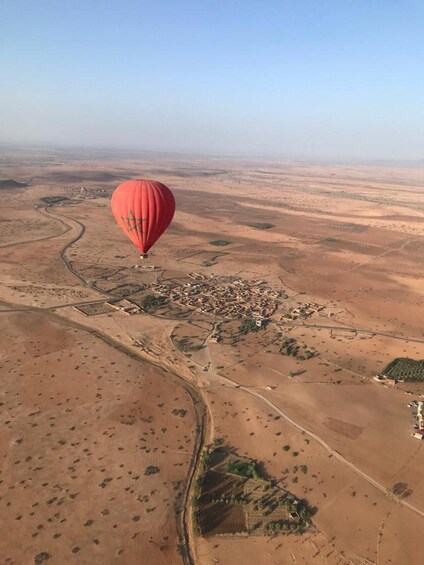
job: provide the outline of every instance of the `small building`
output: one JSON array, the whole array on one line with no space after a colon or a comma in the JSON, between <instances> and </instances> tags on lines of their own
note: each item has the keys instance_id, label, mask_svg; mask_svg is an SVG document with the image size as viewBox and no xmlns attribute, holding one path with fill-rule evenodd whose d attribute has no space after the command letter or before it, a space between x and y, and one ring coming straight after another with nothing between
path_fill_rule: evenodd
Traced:
<instances>
[{"instance_id":1,"label":"small building","mask_svg":"<svg viewBox=\"0 0 424 565\"><path fill-rule=\"evenodd\" d=\"M376 374L378 375L374 376L374 380L379 383L383 383L390 386L395 387L398 381L395 379L387 377L384 375Z\"/></svg>"},{"instance_id":2,"label":"small building","mask_svg":"<svg viewBox=\"0 0 424 565\"><path fill-rule=\"evenodd\" d=\"M142 311L141 307L126 299L123 299L117 302L108 302L107 304L113 307L114 309L119 310L129 315L136 314L140 313Z\"/></svg>"},{"instance_id":3,"label":"small building","mask_svg":"<svg viewBox=\"0 0 424 565\"><path fill-rule=\"evenodd\" d=\"M412 436L413 437L417 439L422 440L424 439L424 430L420 430L420 431L413 433Z\"/></svg>"}]
</instances>

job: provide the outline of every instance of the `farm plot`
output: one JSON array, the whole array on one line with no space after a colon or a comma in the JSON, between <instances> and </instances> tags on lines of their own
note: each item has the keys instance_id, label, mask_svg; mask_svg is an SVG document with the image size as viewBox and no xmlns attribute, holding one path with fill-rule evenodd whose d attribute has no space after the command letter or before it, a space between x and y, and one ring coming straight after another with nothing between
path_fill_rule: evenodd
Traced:
<instances>
[{"instance_id":1,"label":"farm plot","mask_svg":"<svg viewBox=\"0 0 424 565\"><path fill-rule=\"evenodd\" d=\"M201 251L199 252L184 258L180 260L197 266L203 266L208 267L216 264L218 259L222 256L227 255L227 252L211 251Z\"/></svg>"},{"instance_id":2,"label":"farm plot","mask_svg":"<svg viewBox=\"0 0 424 565\"><path fill-rule=\"evenodd\" d=\"M408 358L395 358L382 372L383 375L389 378L400 379L407 381L424 381L424 360L416 360Z\"/></svg>"},{"instance_id":3,"label":"farm plot","mask_svg":"<svg viewBox=\"0 0 424 565\"><path fill-rule=\"evenodd\" d=\"M110 304L105 302L101 303L87 304L75 307L79 311L88 316L93 316L105 314L112 313L116 311Z\"/></svg>"},{"instance_id":4,"label":"farm plot","mask_svg":"<svg viewBox=\"0 0 424 565\"><path fill-rule=\"evenodd\" d=\"M307 531L311 525L310 519L312 514L306 503L295 498L292 494L261 477L256 462L250 459L224 453L224 459L217 463L215 458L223 453L220 449L205 454L203 459L204 469L203 475L197 481L199 492L195 500L195 525L199 533L205 536L242 534L247 535L272 535L280 532L301 534Z\"/></svg>"}]
</instances>

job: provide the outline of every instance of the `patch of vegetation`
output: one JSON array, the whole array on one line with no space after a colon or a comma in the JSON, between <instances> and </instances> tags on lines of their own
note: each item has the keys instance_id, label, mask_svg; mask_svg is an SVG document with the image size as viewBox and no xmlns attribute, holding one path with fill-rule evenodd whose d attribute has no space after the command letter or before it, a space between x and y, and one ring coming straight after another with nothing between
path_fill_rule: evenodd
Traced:
<instances>
[{"instance_id":1,"label":"patch of vegetation","mask_svg":"<svg viewBox=\"0 0 424 565\"><path fill-rule=\"evenodd\" d=\"M184 544L179 543L177 547L177 550L179 554L181 557L186 558L187 554L187 549Z\"/></svg>"},{"instance_id":2,"label":"patch of vegetation","mask_svg":"<svg viewBox=\"0 0 424 565\"><path fill-rule=\"evenodd\" d=\"M145 289L145 285L133 284L124 284L119 286L109 291L112 295L120 298L124 298L131 295L136 293Z\"/></svg>"},{"instance_id":3,"label":"patch of vegetation","mask_svg":"<svg viewBox=\"0 0 424 565\"><path fill-rule=\"evenodd\" d=\"M295 338L285 338L280 348L280 354L287 355L293 357L299 360L304 360L309 359L318 355L318 354L315 350L307 348L307 346L299 344Z\"/></svg>"},{"instance_id":4,"label":"patch of vegetation","mask_svg":"<svg viewBox=\"0 0 424 565\"><path fill-rule=\"evenodd\" d=\"M275 225L270 223L248 223L247 226L253 228L253 229L262 230L269 229L275 227Z\"/></svg>"},{"instance_id":5,"label":"patch of vegetation","mask_svg":"<svg viewBox=\"0 0 424 565\"><path fill-rule=\"evenodd\" d=\"M151 465L147 467L146 468L144 474L147 476L159 473L160 469L156 466Z\"/></svg>"},{"instance_id":6,"label":"patch of vegetation","mask_svg":"<svg viewBox=\"0 0 424 565\"><path fill-rule=\"evenodd\" d=\"M424 360L416 360L408 358L397 358L388 364L381 374L389 378L394 379L407 381L420 382L424 381Z\"/></svg>"},{"instance_id":7,"label":"patch of vegetation","mask_svg":"<svg viewBox=\"0 0 424 565\"><path fill-rule=\"evenodd\" d=\"M311 509L304 503L293 499L288 493L286 496L282 498L279 502L286 506L291 518L290 520L277 520L268 522L266 528L269 534L274 534L280 532L299 534L301 534L307 531L311 524L310 520L313 513Z\"/></svg>"},{"instance_id":8,"label":"patch of vegetation","mask_svg":"<svg viewBox=\"0 0 424 565\"><path fill-rule=\"evenodd\" d=\"M334 243L338 242L340 240L337 238L332 237L328 237L323 241Z\"/></svg>"},{"instance_id":9,"label":"patch of vegetation","mask_svg":"<svg viewBox=\"0 0 424 565\"><path fill-rule=\"evenodd\" d=\"M39 565L45 561L47 561L52 556L47 552L41 552L37 554L36 554L34 558L34 561L35 565Z\"/></svg>"},{"instance_id":10,"label":"patch of vegetation","mask_svg":"<svg viewBox=\"0 0 424 565\"><path fill-rule=\"evenodd\" d=\"M407 483L399 482L394 485L390 491L396 498L401 499L405 498L411 495L413 491L408 487Z\"/></svg>"},{"instance_id":11,"label":"patch of vegetation","mask_svg":"<svg viewBox=\"0 0 424 565\"><path fill-rule=\"evenodd\" d=\"M47 196L41 198L42 201L48 204L55 204L60 202L69 200L69 198L68 197L60 196Z\"/></svg>"},{"instance_id":12,"label":"patch of vegetation","mask_svg":"<svg viewBox=\"0 0 424 565\"><path fill-rule=\"evenodd\" d=\"M188 410L182 409L173 409L172 412L173 415L178 415L176 416L184 417L186 415L187 411Z\"/></svg>"},{"instance_id":13,"label":"patch of vegetation","mask_svg":"<svg viewBox=\"0 0 424 565\"><path fill-rule=\"evenodd\" d=\"M201 350L203 346L203 344L196 343L192 343L191 338L189 337L184 337L180 339L178 339L174 336L172 336L171 339L175 346L178 350L186 353L187 352L193 352Z\"/></svg>"},{"instance_id":14,"label":"patch of vegetation","mask_svg":"<svg viewBox=\"0 0 424 565\"><path fill-rule=\"evenodd\" d=\"M3 179L5 180L0 180L0 189L19 188L23 188L28 186L28 184L24 182L19 182L12 179Z\"/></svg>"},{"instance_id":15,"label":"patch of vegetation","mask_svg":"<svg viewBox=\"0 0 424 565\"><path fill-rule=\"evenodd\" d=\"M313 513L305 501L300 501L288 491L280 487L272 480L266 480L260 477L256 461L246 458L238 458L221 445L218 448L217 443L203 450L192 499L193 509L193 524L195 532L202 535L274 535L278 533L303 534L311 525L310 519Z\"/></svg>"},{"instance_id":16,"label":"patch of vegetation","mask_svg":"<svg viewBox=\"0 0 424 565\"><path fill-rule=\"evenodd\" d=\"M167 298L151 294L147 294L138 300L139 305L147 312L151 311L165 304Z\"/></svg>"},{"instance_id":17,"label":"patch of vegetation","mask_svg":"<svg viewBox=\"0 0 424 565\"><path fill-rule=\"evenodd\" d=\"M246 334L250 332L254 332L258 331L259 327L256 324L255 320L251 319L246 319L241 322L240 327L240 331L242 334Z\"/></svg>"},{"instance_id":18,"label":"patch of vegetation","mask_svg":"<svg viewBox=\"0 0 424 565\"><path fill-rule=\"evenodd\" d=\"M216 246L225 246L232 243L231 241L223 240L213 240L215 241L211 241L210 244Z\"/></svg>"},{"instance_id":19,"label":"patch of vegetation","mask_svg":"<svg viewBox=\"0 0 424 565\"><path fill-rule=\"evenodd\" d=\"M242 477L256 479L260 477L258 472L256 463L253 461L242 461L229 461L227 464L227 472L229 473L238 475Z\"/></svg>"},{"instance_id":20,"label":"patch of vegetation","mask_svg":"<svg viewBox=\"0 0 424 565\"><path fill-rule=\"evenodd\" d=\"M211 453L209 445L202 451L200 460L199 465L198 475L194 485L194 491L192 500L193 508L193 521L194 531L196 535L200 534L199 511L199 501L201 496L201 492L204 479L206 474L207 468L210 462L210 455Z\"/></svg>"},{"instance_id":21,"label":"patch of vegetation","mask_svg":"<svg viewBox=\"0 0 424 565\"><path fill-rule=\"evenodd\" d=\"M351 232L362 233L368 229L368 226L359 224L349 223L345 223L347 224L340 225L338 224L330 226L331 227L339 231L340 230Z\"/></svg>"}]
</instances>

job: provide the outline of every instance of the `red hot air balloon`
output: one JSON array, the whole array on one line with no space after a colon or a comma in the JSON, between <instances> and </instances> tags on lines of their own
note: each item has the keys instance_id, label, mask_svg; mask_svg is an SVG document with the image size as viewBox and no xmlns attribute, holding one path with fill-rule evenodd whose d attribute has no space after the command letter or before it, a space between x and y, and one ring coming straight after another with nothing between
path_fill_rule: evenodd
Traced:
<instances>
[{"instance_id":1,"label":"red hot air balloon","mask_svg":"<svg viewBox=\"0 0 424 565\"><path fill-rule=\"evenodd\" d=\"M141 252L141 257L146 258L149 250L166 229L172 220L175 210L175 200L171 191L163 184L153 180L135 179L126 181L117 187L112 196L111 206L114 217L120 227Z\"/></svg>"}]
</instances>

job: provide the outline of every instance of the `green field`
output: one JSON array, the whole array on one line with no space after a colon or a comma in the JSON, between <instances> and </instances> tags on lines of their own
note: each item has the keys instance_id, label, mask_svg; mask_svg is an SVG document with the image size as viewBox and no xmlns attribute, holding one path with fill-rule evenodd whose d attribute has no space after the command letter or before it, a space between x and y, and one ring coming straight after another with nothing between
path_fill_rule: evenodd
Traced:
<instances>
[{"instance_id":1,"label":"green field","mask_svg":"<svg viewBox=\"0 0 424 565\"><path fill-rule=\"evenodd\" d=\"M237 460L235 461L229 461L227 464L227 472L229 473L238 475L242 477L255 479L259 478L259 476L256 464L254 461L247 460Z\"/></svg>"},{"instance_id":2,"label":"green field","mask_svg":"<svg viewBox=\"0 0 424 565\"><path fill-rule=\"evenodd\" d=\"M228 245L232 243L231 241L223 240L215 240L210 242L211 245L220 246L224 246Z\"/></svg>"},{"instance_id":3,"label":"green field","mask_svg":"<svg viewBox=\"0 0 424 565\"><path fill-rule=\"evenodd\" d=\"M0 180L0 189L24 188L28 186L28 184L24 182L19 182L12 179L6 179L4 180Z\"/></svg>"},{"instance_id":4,"label":"green field","mask_svg":"<svg viewBox=\"0 0 424 565\"><path fill-rule=\"evenodd\" d=\"M260 476L257 462L251 459L240 457L221 447L215 449L204 451L201 460L201 470L196 481L193 499L194 529L196 533L204 536L225 535L235 535L274 536L278 534L294 534L299 535L307 531L312 525L311 518L314 512L309 506L306 500L299 500L293 494L277 485L274 480L266 480ZM304 464L301 471L306 474L307 468Z\"/></svg>"},{"instance_id":5,"label":"green field","mask_svg":"<svg viewBox=\"0 0 424 565\"><path fill-rule=\"evenodd\" d=\"M62 196L48 196L40 198L42 201L48 204L53 204L68 200L69 200L69 198Z\"/></svg>"},{"instance_id":6,"label":"green field","mask_svg":"<svg viewBox=\"0 0 424 565\"><path fill-rule=\"evenodd\" d=\"M420 382L424 381L424 360L417 360L406 358L397 358L388 364L381 374L389 378L407 381L416 381Z\"/></svg>"},{"instance_id":7,"label":"green field","mask_svg":"<svg viewBox=\"0 0 424 565\"><path fill-rule=\"evenodd\" d=\"M248 223L246 225L254 229L261 230L269 229L275 227L275 225L274 224L266 223Z\"/></svg>"}]
</instances>

